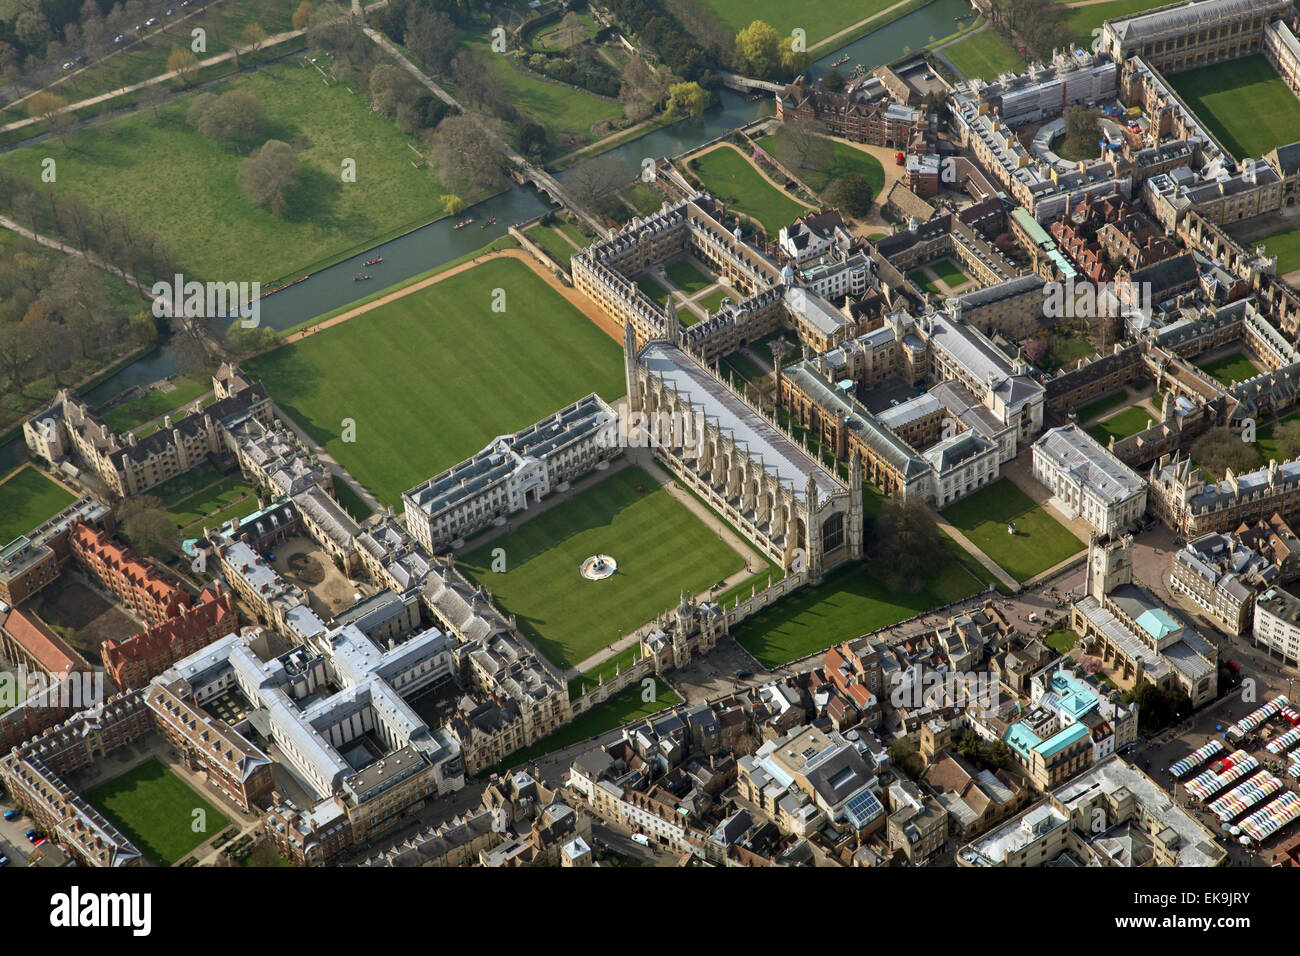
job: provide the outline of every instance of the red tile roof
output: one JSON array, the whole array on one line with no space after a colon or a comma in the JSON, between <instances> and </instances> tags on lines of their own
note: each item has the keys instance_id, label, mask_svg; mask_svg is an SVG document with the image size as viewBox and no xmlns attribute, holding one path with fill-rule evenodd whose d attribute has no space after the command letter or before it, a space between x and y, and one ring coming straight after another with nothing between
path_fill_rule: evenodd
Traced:
<instances>
[{"instance_id":1,"label":"red tile roof","mask_svg":"<svg viewBox=\"0 0 1300 956\"><path fill-rule=\"evenodd\" d=\"M12 610L0 626L54 677L60 678L75 670L89 671L90 667L75 651L38 619L20 610Z\"/></svg>"}]
</instances>

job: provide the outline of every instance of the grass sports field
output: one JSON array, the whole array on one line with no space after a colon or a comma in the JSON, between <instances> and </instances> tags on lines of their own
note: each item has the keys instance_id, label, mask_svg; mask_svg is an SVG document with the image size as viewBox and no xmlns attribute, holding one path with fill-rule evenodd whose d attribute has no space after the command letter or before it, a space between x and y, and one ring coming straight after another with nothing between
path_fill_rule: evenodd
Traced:
<instances>
[{"instance_id":1,"label":"grass sports field","mask_svg":"<svg viewBox=\"0 0 1300 956\"><path fill-rule=\"evenodd\" d=\"M74 502L76 498L35 468L28 466L19 470L0 485L0 547L29 532Z\"/></svg>"},{"instance_id":2,"label":"grass sports field","mask_svg":"<svg viewBox=\"0 0 1300 956\"><path fill-rule=\"evenodd\" d=\"M235 179L245 155L204 138L185 121L193 96L183 97L157 113L146 110L4 154L0 167L37 185L44 156L57 160L56 193L81 193L91 204L109 206L142 228L166 224L165 234L186 277L230 281L270 281L343 253L361 241L443 216L439 195L445 191L421 169L413 168L407 141L391 121L367 109L365 99L341 85L325 86L318 71L293 60L214 87L216 93L239 89L256 96L266 108L271 136L297 146L302 171L282 218L244 198ZM357 182L341 182L341 158L356 159Z\"/></svg>"},{"instance_id":3,"label":"grass sports field","mask_svg":"<svg viewBox=\"0 0 1300 956\"><path fill-rule=\"evenodd\" d=\"M136 846L157 863L169 866L226 826L228 819L210 803L156 759L152 759L87 793L86 799L105 814ZM200 832L195 832L196 820L203 825ZM196 817L195 810L202 811L202 817Z\"/></svg>"},{"instance_id":4,"label":"grass sports field","mask_svg":"<svg viewBox=\"0 0 1300 956\"><path fill-rule=\"evenodd\" d=\"M821 586L799 589L732 629L734 638L766 667L775 667L810 655L835 644L951 603L983 590L983 586L956 559L946 562L916 594L893 593L874 577L869 561L832 572Z\"/></svg>"},{"instance_id":5,"label":"grass sports field","mask_svg":"<svg viewBox=\"0 0 1300 956\"><path fill-rule=\"evenodd\" d=\"M1108 445L1110 437L1114 436L1117 441L1141 431L1147 427L1148 421L1158 418L1144 407L1136 406L1127 409L1086 429L1089 434L1104 446Z\"/></svg>"},{"instance_id":6,"label":"grass sports field","mask_svg":"<svg viewBox=\"0 0 1300 956\"><path fill-rule=\"evenodd\" d=\"M1261 374L1259 370L1242 351L1238 351L1200 366L1201 370L1207 373L1225 386L1230 386L1235 382L1244 382Z\"/></svg>"},{"instance_id":7,"label":"grass sports field","mask_svg":"<svg viewBox=\"0 0 1300 956\"><path fill-rule=\"evenodd\" d=\"M747 214L757 220L770 237L775 237L781 228L809 210L768 183L739 151L728 145L711 151L691 161L690 165L710 193L730 203L735 209Z\"/></svg>"},{"instance_id":8,"label":"grass sports field","mask_svg":"<svg viewBox=\"0 0 1300 956\"><path fill-rule=\"evenodd\" d=\"M1300 103L1263 55L1257 55L1170 75L1169 82L1226 148L1237 158L1257 157L1278 145L1300 140Z\"/></svg>"},{"instance_id":9,"label":"grass sports field","mask_svg":"<svg viewBox=\"0 0 1300 956\"><path fill-rule=\"evenodd\" d=\"M628 467L613 474L573 498L520 525L508 536L496 539L458 559L458 568L491 591L503 612L517 614L519 625L549 660L566 670L678 603L681 591L705 594L710 586L745 567L743 559L683 505L671 497L642 468ZM609 554L619 563L614 577L589 583L578 574L583 559L598 553ZM490 569L495 548L504 548L507 571L494 574Z\"/></svg>"},{"instance_id":10,"label":"grass sports field","mask_svg":"<svg viewBox=\"0 0 1300 956\"><path fill-rule=\"evenodd\" d=\"M1008 71L1021 72L1026 64L1025 59L1010 42L991 27L987 27L942 49L941 54L952 62L967 77L993 80L1000 74Z\"/></svg>"},{"instance_id":11,"label":"grass sports field","mask_svg":"<svg viewBox=\"0 0 1300 956\"><path fill-rule=\"evenodd\" d=\"M700 0L700 5L713 13L724 27L735 33L745 28L756 19L763 20L775 29L778 34L788 38L794 28L803 28L806 32L807 45L811 47L830 36L880 12L893 5L896 0L820 0L814 3L793 5L783 0Z\"/></svg>"},{"instance_id":12,"label":"grass sports field","mask_svg":"<svg viewBox=\"0 0 1300 956\"><path fill-rule=\"evenodd\" d=\"M945 518L1014 578L1023 582L1083 549L1083 543L1008 479L1001 479L953 505L943 512ZM1008 521L1016 524L1016 535L1008 535Z\"/></svg>"},{"instance_id":13,"label":"grass sports field","mask_svg":"<svg viewBox=\"0 0 1300 956\"><path fill-rule=\"evenodd\" d=\"M593 391L610 401L625 393L620 348L524 264L511 258L486 262L391 303L244 363L249 374L262 380L279 405L383 503L399 507L402 492L482 449L495 436L521 429ZM493 289L505 290L505 312L492 312ZM343 419L355 420L355 442L343 442Z\"/></svg>"},{"instance_id":14,"label":"grass sports field","mask_svg":"<svg viewBox=\"0 0 1300 956\"><path fill-rule=\"evenodd\" d=\"M799 153L787 133L779 131L756 140L758 145L799 177L813 190L823 192L834 182L854 173L863 176L871 186L873 196L879 196L884 184L884 170L878 160L870 154L843 143L827 139L827 157L824 163L818 161L812 168L801 165Z\"/></svg>"}]
</instances>

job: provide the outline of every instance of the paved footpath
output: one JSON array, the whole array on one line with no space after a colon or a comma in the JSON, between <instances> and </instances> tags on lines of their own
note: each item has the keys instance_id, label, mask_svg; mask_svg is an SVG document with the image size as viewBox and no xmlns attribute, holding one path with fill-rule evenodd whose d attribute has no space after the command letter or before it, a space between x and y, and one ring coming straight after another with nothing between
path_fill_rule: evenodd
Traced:
<instances>
[{"instance_id":1,"label":"paved footpath","mask_svg":"<svg viewBox=\"0 0 1300 956\"><path fill-rule=\"evenodd\" d=\"M996 576L1002 583L1013 591L1020 591L1020 584L1013 578L959 530L945 519L937 510L931 509L931 513L936 523L940 529L951 537L964 549L979 561L988 571Z\"/></svg>"}]
</instances>

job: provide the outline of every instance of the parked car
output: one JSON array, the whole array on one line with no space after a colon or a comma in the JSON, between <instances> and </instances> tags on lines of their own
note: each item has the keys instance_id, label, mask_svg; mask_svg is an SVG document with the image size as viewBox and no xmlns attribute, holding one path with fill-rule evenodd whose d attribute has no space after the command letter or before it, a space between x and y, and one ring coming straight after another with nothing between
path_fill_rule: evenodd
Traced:
<instances>
[{"instance_id":1,"label":"parked car","mask_svg":"<svg viewBox=\"0 0 1300 956\"><path fill-rule=\"evenodd\" d=\"M71 70L75 67L75 63L72 61L66 61L62 64L61 69L66 72Z\"/></svg>"},{"instance_id":2,"label":"parked car","mask_svg":"<svg viewBox=\"0 0 1300 956\"><path fill-rule=\"evenodd\" d=\"M83 65L88 62L89 57L85 54L81 54L74 58L74 62L79 65Z\"/></svg>"},{"instance_id":3,"label":"parked car","mask_svg":"<svg viewBox=\"0 0 1300 956\"><path fill-rule=\"evenodd\" d=\"M7 865L9 861L8 857L4 855L0 855L0 867L3 867Z\"/></svg>"},{"instance_id":4,"label":"parked car","mask_svg":"<svg viewBox=\"0 0 1300 956\"><path fill-rule=\"evenodd\" d=\"M25 831L25 835L29 842L34 843L40 838L37 832L34 828L30 828Z\"/></svg>"},{"instance_id":5,"label":"parked car","mask_svg":"<svg viewBox=\"0 0 1300 956\"><path fill-rule=\"evenodd\" d=\"M634 833L631 837L632 841L642 846L648 847L650 845L648 837L641 833Z\"/></svg>"},{"instance_id":6,"label":"parked car","mask_svg":"<svg viewBox=\"0 0 1300 956\"><path fill-rule=\"evenodd\" d=\"M744 680L749 678L753 676L751 670L743 669L736 672L736 678L739 680Z\"/></svg>"},{"instance_id":7,"label":"parked car","mask_svg":"<svg viewBox=\"0 0 1300 956\"><path fill-rule=\"evenodd\" d=\"M151 17L146 20L144 26L147 28L152 27L158 25L159 21L157 17Z\"/></svg>"},{"instance_id":8,"label":"parked car","mask_svg":"<svg viewBox=\"0 0 1300 956\"><path fill-rule=\"evenodd\" d=\"M11 821L17 819L21 816L21 811L14 809L5 811L4 816L5 821Z\"/></svg>"},{"instance_id":9,"label":"parked car","mask_svg":"<svg viewBox=\"0 0 1300 956\"><path fill-rule=\"evenodd\" d=\"M123 43L126 39L126 35L118 33L114 38L113 41L114 44L119 44Z\"/></svg>"}]
</instances>

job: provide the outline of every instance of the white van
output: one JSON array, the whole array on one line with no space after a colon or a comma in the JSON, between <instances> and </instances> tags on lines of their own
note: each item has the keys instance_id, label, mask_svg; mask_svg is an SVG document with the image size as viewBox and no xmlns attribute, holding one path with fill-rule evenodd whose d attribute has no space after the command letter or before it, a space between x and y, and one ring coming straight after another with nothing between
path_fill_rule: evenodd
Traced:
<instances>
[{"instance_id":1,"label":"white van","mask_svg":"<svg viewBox=\"0 0 1300 956\"><path fill-rule=\"evenodd\" d=\"M636 833L631 836L632 841L644 847L649 847L650 843L649 839L644 833Z\"/></svg>"}]
</instances>

